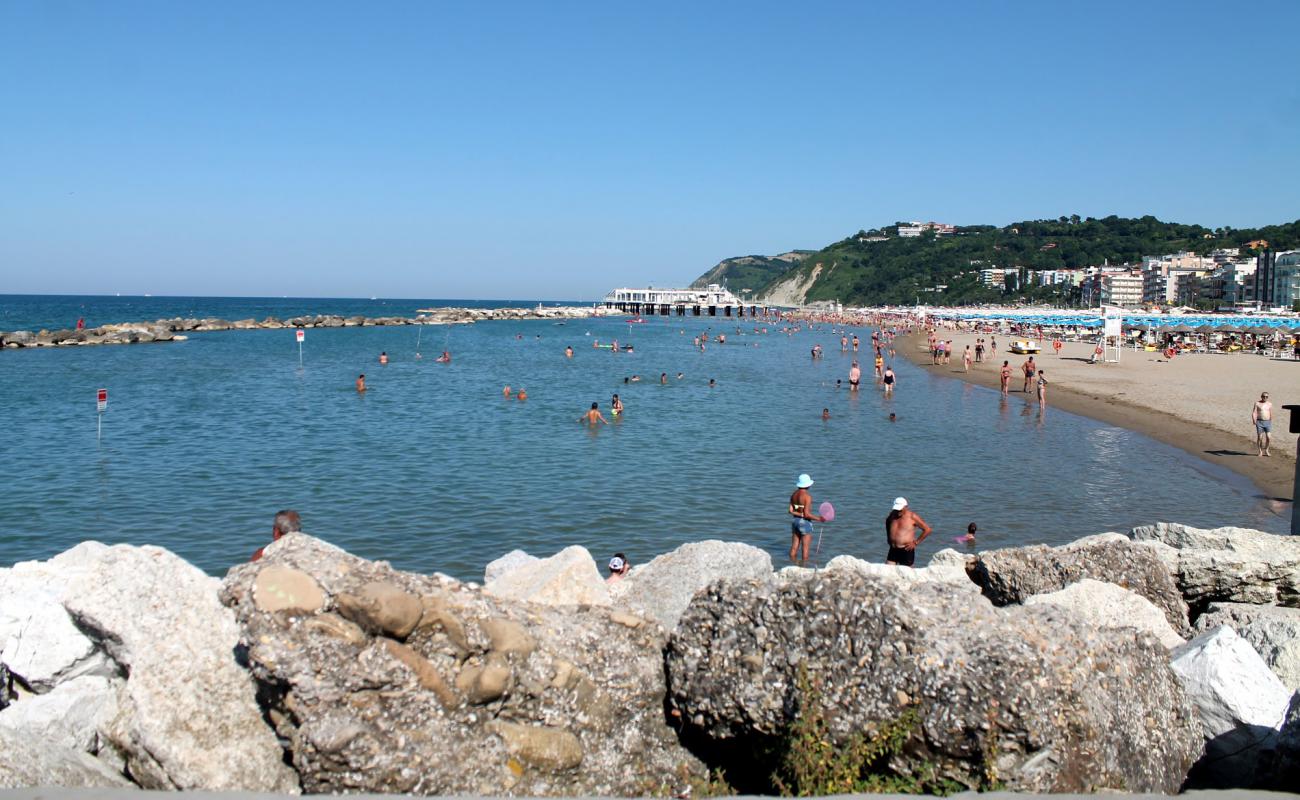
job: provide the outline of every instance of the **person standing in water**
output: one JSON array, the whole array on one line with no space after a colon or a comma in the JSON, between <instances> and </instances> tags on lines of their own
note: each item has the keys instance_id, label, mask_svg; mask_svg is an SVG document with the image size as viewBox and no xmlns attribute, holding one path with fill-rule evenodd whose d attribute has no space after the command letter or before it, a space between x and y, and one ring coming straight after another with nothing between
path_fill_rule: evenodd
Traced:
<instances>
[{"instance_id":1,"label":"person standing in water","mask_svg":"<svg viewBox=\"0 0 1300 800\"><path fill-rule=\"evenodd\" d=\"M1045 373L1042 369L1037 371L1037 396L1039 407L1045 407L1046 403L1046 388L1049 382L1045 377Z\"/></svg>"},{"instance_id":2,"label":"person standing in water","mask_svg":"<svg viewBox=\"0 0 1300 800\"><path fill-rule=\"evenodd\" d=\"M1000 378L1001 394L1006 397L1009 392L1009 383L1012 373L1012 369L1009 365L1009 361L1005 360L1000 370Z\"/></svg>"},{"instance_id":3,"label":"person standing in water","mask_svg":"<svg viewBox=\"0 0 1300 800\"><path fill-rule=\"evenodd\" d=\"M565 354L567 358L573 358L574 352L573 348L570 346L566 346L565 350Z\"/></svg>"},{"instance_id":4,"label":"person standing in water","mask_svg":"<svg viewBox=\"0 0 1300 800\"><path fill-rule=\"evenodd\" d=\"M382 351L379 357L379 363L382 365L386 365L388 362L388 357L386 351Z\"/></svg>"},{"instance_id":5,"label":"person standing in water","mask_svg":"<svg viewBox=\"0 0 1300 800\"><path fill-rule=\"evenodd\" d=\"M611 402L611 410L612 416L617 417L623 413L624 409L624 405L618 394L613 394Z\"/></svg>"},{"instance_id":6,"label":"person standing in water","mask_svg":"<svg viewBox=\"0 0 1300 800\"><path fill-rule=\"evenodd\" d=\"M892 365L886 367L883 374L884 392L886 396L892 396L893 390L896 383L896 375L892 369Z\"/></svg>"},{"instance_id":7,"label":"person standing in water","mask_svg":"<svg viewBox=\"0 0 1300 800\"><path fill-rule=\"evenodd\" d=\"M898 497L894 502L890 513L885 520L885 524L889 546L886 564L910 567L914 565L916 547L932 532L931 527L917 514L912 511L905 497ZM919 537L916 532L919 527L921 532Z\"/></svg>"},{"instance_id":8,"label":"person standing in water","mask_svg":"<svg viewBox=\"0 0 1300 800\"><path fill-rule=\"evenodd\" d=\"M857 361L853 360L849 375L849 383L851 391L857 391L859 387L860 381L861 371Z\"/></svg>"},{"instance_id":9,"label":"person standing in water","mask_svg":"<svg viewBox=\"0 0 1300 800\"><path fill-rule=\"evenodd\" d=\"M823 522L822 517L811 510L813 500L808 490L815 483L807 473L798 476L795 492L790 497L788 511L792 518L791 530L792 536L790 552L790 559L795 560L798 552L802 549L802 561L807 561L813 536L812 522Z\"/></svg>"},{"instance_id":10,"label":"person standing in water","mask_svg":"<svg viewBox=\"0 0 1300 800\"><path fill-rule=\"evenodd\" d=\"M366 392L365 376L364 374L360 374L355 383L356 390L358 393L362 393Z\"/></svg>"},{"instance_id":11,"label":"person standing in water","mask_svg":"<svg viewBox=\"0 0 1300 800\"><path fill-rule=\"evenodd\" d=\"M590 409L581 416L577 421L584 422L592 426L599 424L609 424L601 414L598 409L598 402L593 402Z\"/></svg>"}]
</instances>

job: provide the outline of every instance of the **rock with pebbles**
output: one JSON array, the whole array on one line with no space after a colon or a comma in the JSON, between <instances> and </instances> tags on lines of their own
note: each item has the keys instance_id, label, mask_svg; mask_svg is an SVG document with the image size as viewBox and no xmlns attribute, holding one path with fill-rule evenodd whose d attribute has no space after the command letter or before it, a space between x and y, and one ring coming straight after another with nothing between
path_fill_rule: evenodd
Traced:
<instances>
[{"instance_id":1,"label":"rock with pebbles","mask_svg":"<svg viewBox=\"0 0 1300 800\"><path fill-rule=\"evenodd\" d=\"M492 561L486 566L484 576L484 584L490 583L518 568L536 563L539 559L520 549L516 549Z\"/></svg>"},{"instance_id":2,"label":"rock with pebbles","mask_svg":"<svg viewBox=\"0 0 1300 800\"><path fill-rule=\"evenodd\" d=\"M1094 630L1054 608L996 607L941 581L908 586L839 569L779 582L716 583L693 599L671 640L666 656L672 708L707 753L762 752L781 740L797 717L811 714L826 720L826 736L841 746L858 736L896 728L903 741L882 769L895 776L933 781L948 780L974 789L998 783L1013 791L1086 792L1108 789L1133 792L1177 792L1203 743L1194 710L1168 664L1168 652L1153 639L1118 630ZM735 773L743 777L769 774L772 761L746 761L743 755Z\"/></svg>"},{"instance_id":3,"label":"rock with pebbles","mask_svg":"<svg viewBox=\"0 0 1300 800\"><path fill-rule=\"evenodd\" d=\"M1031 596L1024 601L1025 606L1050 605L1060 608L1086 624L1101 628L1122 628L1133 629L1153 636L1167 648L1175 648L1186 642L1170 625L1164 614L1149 601L1137 594L1114 584L1090 579L1084 579L1055 592Z\"/></svg>"},{"instance_id":4,"label":"rock with pebbles","mask_svg":"<svg viewBox=\"0 0 1300 800\"><path fill-rule=\"evenodd\" d=\"M926 567L916 568L867 561L846 555L837 556L827 563L826 571L848 570L862 575L895 582L901 586L914 586L929 583L942 583L971 595L980 595L980 589L968 576L965 561L959 562L941 552Z\"/></svg>"},{"instance_id":5,"label":"rock with pebbles","mask_svg":"<svg viewBox=\"0 0 1300 800\"><path fill-rule=\"evenodd\" d=\"M1172 666L1195 705L1202 725L1206 742L1204 755L1195 768L1191 780L1194 786L1220 788L1262 788L1269 783L1264 777L1278 758L1279 736L1292 696L1254 650L1229 627L1223 626L1201 634L1172 653Z\"/></svg>"},{"instance_id":6,"label":"rock with pebbles","mask_svg":"<svg viewBox=\"0 0 1300 800\"><path fill-rule=\"evenodd\" d=\"M1179 590L1159 556L1149 548L1134 543L1117 534L1104 534L1060 547L1040 545L992 550L978 554L971 569L971 577L995 605L1022 603L1029 597L1057 591L1086 578L1112 583L1139 594L1159 608L1175 631L1182 635L1190 634L1187 606Z\"/></svg>"},{"instance_id":7,"label":"rock with pebbles","mask_svg":"<svg viewBox=\"0 0 1300 800\"><path fill-rule=\"evenodd\" d=\"M1255 650L1287 689L1292 692L1300 691L1300 608L1233 603L1212 603L1196 621L1195 628L1199 634L1225 625L1230 627Z\"/></svg>"},{"instance_id":8,"label":"rock with pebbles","mask_svg":"<svg viewBox=\"0 0 1300 800\"><path fill-rule=\"evenodd\" d=\"M31 788L124 788L132 786L124 777L99 760L79 750L31 738L0 727L0 789Z\"/></svg>"},{"instance_id":9,"label":"rock with pebbles","mask_svg":"<svg viewBox=\"0 0 1300 800\"><path fill-rule=\"evenodd\" d=\"M547 605L609 605L610 596L607 586L589 552L582 546L571 546L550 557L520 566L498 577L484 586L486 593L505 600L515 600Z\"/></svg>"},{"instance_id":10,"label":"rock with pebbles","mask_svg":"<svg viewBox=\"0 0 1300 800\"><path fill-rule=\"evenodd\" d=\"M395 792L430 794L630 796L679 793L704 772L701 763L680 745L664 718L663 630L654 622L607 607L569 604L562 607L504 599L450 578L394 571L387 563L365 561L303 534L289 534L267 550L261 561L234 567L224 580L220 596L240 620L250 669L257 678L307 793ZM310 576L326 598L323 608L310 612L296 607L267 612L255 601L260 573L267 569L289 570ZM416 625L397 642L403 627L366 622L340 604L383 586L385 596L415 597L421 610Z\"/></svg>"},{"instance_id":11,"label":"rock with pebbles","mask_svg":"<svg viewBox=\"0 0 1300 800\"><path fill-rule=\"evenodd\" d=\"M1135 542L1152 544L1154 551L1163 554L1188 604L1198 613L1212 602L1227 602L1300 607L1300 538L1273 534L1245 528L1227 527L1206 530L1175 523L1160 523L1136 528L1132 532Z\"/></svg>"},{"instance_id":12,"label":"rock with pebbles","mask_svg":"<svg viewBox=\"0 0 1300 800\"><path fill-rule=\"evenodd\" d=\"M705 540L686 544L636 567L621 580L608 586L616 606L654 620L670 632L676 627L679 618L697 592L716 580L770 580L774 572L771 557L764 551L744 543Z\"/></svg>"}]
</instances>

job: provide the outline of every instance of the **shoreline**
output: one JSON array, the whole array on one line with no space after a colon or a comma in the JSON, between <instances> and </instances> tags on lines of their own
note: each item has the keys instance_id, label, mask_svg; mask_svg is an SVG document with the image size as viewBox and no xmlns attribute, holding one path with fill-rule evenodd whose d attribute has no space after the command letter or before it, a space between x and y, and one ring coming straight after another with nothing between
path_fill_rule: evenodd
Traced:
<instances>
[{"instance_id":1,"label":"shoreline","mask_svg":"<svg viewBox=\"0 0 1300 800\"><path fill-rule=\"evenodd\" d=\"M1294 468L1293 439L1286 431L1282 411L1275 415L1275 432L1278 436L1271 459L1254 455L1255 443L1250 437L1208 426L1201 422L1179 417L1172 408L1142 405L1118 396L1070 386L1068 382L1054 381L1049 389L1048 406L1134 431L1181 450L1202 461L1246 478L1260 493L1260 499L1275 503L1292 503ZM925 338L920 332L899 336L896 352L914 366L951 378L1000 391L1000 380L992 365L1009 357L1017 368L1021 357L1003 352L966 372L961 368L961 351L968 339L973 342L975 334L944 330L943 336L952 338L957 352L948 366L935 366L925 363ZM1031 402L1033 395L1024 395L1016 387L1021 379L1018 367L1012 378L1010 395ZM1045 354L1038 358L1049 373L1057 357ZM1284 509L1277 512L1284 517L1288 514Z\"/></svg>"}]
</instances>

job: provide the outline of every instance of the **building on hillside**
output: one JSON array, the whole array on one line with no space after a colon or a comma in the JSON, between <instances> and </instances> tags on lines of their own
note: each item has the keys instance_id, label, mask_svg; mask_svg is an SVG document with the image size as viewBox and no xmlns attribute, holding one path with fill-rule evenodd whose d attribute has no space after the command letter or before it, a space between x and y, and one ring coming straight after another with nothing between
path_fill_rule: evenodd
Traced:
<instances>
[{"instance_id":1,"label":"building on hillside","mask_svg":"<svg viewBox=\"0 0 1300 800\"><path fill-rule=\"evenodd\" d=\"M1248 301L1248 284L1253 290L1253 277L1256 267L1255 260L1222 261L1204 278L1200 280L1200 299L1219 301L1222 305L1232 305Z\"/></svg>"},{"instance_id":2,"label":"building on hillside","mask_svg":"<svg viewBox=\"0 0 1300 800\"><path fill-rule=\"evenodd\" d=\"M1089 304L1113 305L1131 308L1141 306L1143 294L1143 276L1139 270L1124 270L1120 271L1100 271L1088 277L1081 286L1085 302Z\"/></svg>"},{"instance_id":3,"label":"building on hillside","mask_svg":"<svg viewBox=\"0 0 1300 800\"><path fill-rule=\"evenodd\" d=\"M1038 284L1042 286L1061 286L1066 285L1079 286L1084 276L1083 270L1075 269L1061 269L1059 270L1040 270L1035 273Z\"/></svg>"},{"instance_id":4,"label":"building on hillside","mask_svg":"<svg viewBox=\"0 0 1300 800\"><path fill-rule=\"evenodd\" d=\"M1001 268L984 268L979 270L980 280L981 284L986 287L1002 288L1005 280L1005 275L1008 270Z\"/></svg>"},{"instance_id":5,"label":"building on hillside","mask_svg":"<svg viewBox=\"0 0 1300 800\"><path fill-rule=\"evenodd\" d=\"M926 230L934 230L936 237L955 234L955 225L933 222L924 222L914 221L907 225L899 225L897 231L899 238L913 238L921 236Z\"/></svg>"}]
</instances>

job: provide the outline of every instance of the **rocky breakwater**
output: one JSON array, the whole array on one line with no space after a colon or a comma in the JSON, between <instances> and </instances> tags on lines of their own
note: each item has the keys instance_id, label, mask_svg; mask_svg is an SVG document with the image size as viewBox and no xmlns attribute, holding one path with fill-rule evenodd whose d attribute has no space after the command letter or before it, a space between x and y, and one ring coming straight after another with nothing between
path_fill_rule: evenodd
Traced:
<instances>
[{"instance_id":1,"label":"rocky breakwater","mask_svg":"<svg viewBox=\"0 0 1300 800\"><path fill-rule=\"evenodd\" d=\"M382 562L367 562L305 535L289 535L271 546L262 561L232 569L220 593L242 623L249 668L259 683L270 715L307 792L408 792L424 794L615 795L678 794L704 772L702 764L682 746L664 720L663 629L644 617L611 609L595 589L604 589L589 555L571 548L553 562L557 571L536 570L530 581L551 587L528 602L513 601L449 578L394 571ZM587 592L581 603L566 602L559 590L566 584L572 592Z\"/></svg>"},{"instance_id":2,"label":"rocky breakwater","mask_svg":"<svg viewBox=\"0 0 1300 800\"><path fill-rule=\"evenodd\" d=\"M493 320L573 319L600 315L597 310L583 307L494 308L465 308L449 307L429 310L414 317L402 316L367 317L363 316L311 315L283 319L268 317L260 321L251 318L233 321L217 318L172 318L153 321L106 324L95 328L0 332L0 348L50 347L184 341L188 332L296 328L330 328L417 325L465 324Z\"/></svg>"}]
</instances>

